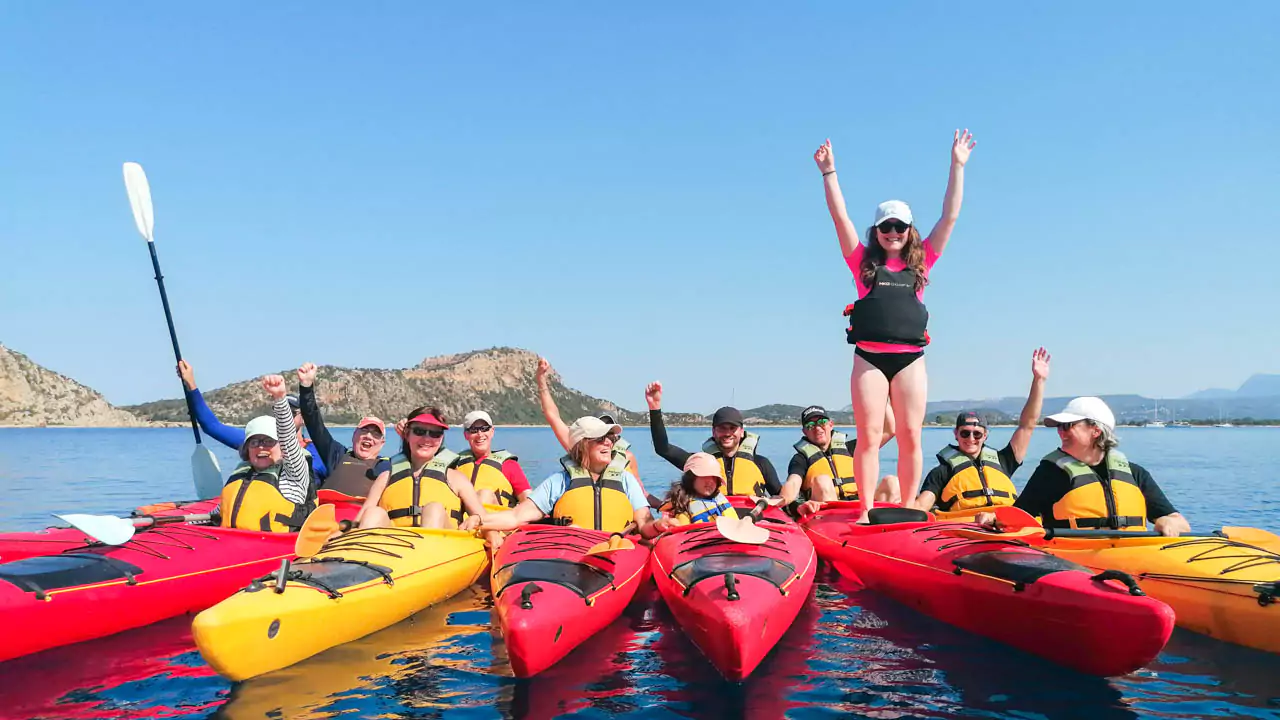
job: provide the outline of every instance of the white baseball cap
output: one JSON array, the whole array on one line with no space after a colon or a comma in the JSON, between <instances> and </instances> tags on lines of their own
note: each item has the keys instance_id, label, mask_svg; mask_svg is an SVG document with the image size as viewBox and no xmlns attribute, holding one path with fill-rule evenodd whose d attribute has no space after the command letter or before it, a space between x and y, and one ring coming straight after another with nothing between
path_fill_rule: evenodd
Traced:
<instances>
[{"instance_id":1,"label":"white baseball cap","mask_svg":"<svg viewBox=\"0 0 1280 720\"><path fill-rule=\"evenodd\" d=\"M1061 412L1048 416L1044 419L1043 424L1048 427L1055 427L1061 424L1089 420L1099 425L1103 425L1109 430L1114 431L1115 425L1115 417L1112 411L1101 398L1089 396L1072 399Z\"/></svg>"},{"instance_id":2,"label":"white baseball cap","mask_svg":"<svg viewBox=\"0 0 1280 720\"><path fill-rule=\"evenodd\" d=\"M264 415L256 417L249 421L245 427L245 440L240 449L240 454L242 459L247 459L247 454L248 440L255 436L266 436L273 440L279 441L275 419L273 416Z\"/></svg>"},{"instance_id":3,"label":"white baseball cap","mask_svg":"<svg viewBox=\"0 0 1280 720\"><path fill-rule=\"evenodd\" d=\"M574 422L569 428L570 447L575 446L584 439L596 439L601 438L610 433L622 434L622 427L616 424L609 424L593 416L585 416Z\"/></svg>"},{"instance_id":4,"label":"white baseball cap","mask_svg":"<svg viewBox=\"0 0 1280 720\"><path fill-rule=\"evenodd\" d=\"M874 225L878 225L885 220L890 219L896 219L907 224L913 224L913 217L910 208L905 202L897 200L891 200L881 203L877 208L875 218Z\"/></svg>"},{"instance_id":5,"label":"white baseball cap","mask_svg":"<svg viewBox=\"0 0 1280 720\"><path fill-rule=\"evenodd\" d=\"M471 427L478 421L484 421L485 424L492 426L494 425L491 417L486 411L472 411L465 416L462 423L462 428L467 429Z\"/></svg>"}]
</instances>

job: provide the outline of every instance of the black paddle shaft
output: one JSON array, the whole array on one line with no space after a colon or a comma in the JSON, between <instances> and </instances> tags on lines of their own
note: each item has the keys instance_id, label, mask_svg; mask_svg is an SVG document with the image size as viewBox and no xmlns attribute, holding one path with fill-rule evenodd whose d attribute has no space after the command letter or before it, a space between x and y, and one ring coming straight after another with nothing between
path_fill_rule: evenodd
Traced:
<instances>
[{"instance_id":1,"label":"black paddle shaft","mask_svg":"<svg viewBox=\"0 0 1280 720\"><path fill-rule=\"evenodd\" d=\"M147 242L148 246L165 315L176 362L180 362L182 359L168 299L154 242ZM184 385L183 393L192 427L196 444L201 444L201 436L195 416L192 401Z\"/></svg>"}]
</instances>

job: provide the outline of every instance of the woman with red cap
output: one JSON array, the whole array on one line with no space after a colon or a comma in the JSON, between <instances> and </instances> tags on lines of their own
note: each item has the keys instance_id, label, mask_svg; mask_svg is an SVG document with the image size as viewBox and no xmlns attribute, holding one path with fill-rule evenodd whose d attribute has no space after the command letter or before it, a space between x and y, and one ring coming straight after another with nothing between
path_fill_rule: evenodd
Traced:
<instances>
[{"instance_id":1,"label":"woman with red cap","mask_svg":"<svg viewBox=\"0 0 1280 720\"><path fill-rule=\"evenodd\" d=\"M402 526L451 529L464 526L463 511L471 515L465 525L474 527L484 508L467 477L450 467L458 456L443 446L443 438L448 426L441 410L432 406L422 406L411 411L404 422L406 431L402 439L401 452L391 459L391 470L380 473L370 489L361 512L360 528Z\"/></svg>"}]
</instances>

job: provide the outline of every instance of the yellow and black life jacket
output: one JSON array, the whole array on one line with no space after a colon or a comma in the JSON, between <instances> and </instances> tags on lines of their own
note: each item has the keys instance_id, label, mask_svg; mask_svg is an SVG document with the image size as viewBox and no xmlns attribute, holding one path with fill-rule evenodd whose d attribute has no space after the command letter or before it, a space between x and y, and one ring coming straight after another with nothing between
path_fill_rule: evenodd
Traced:
<instances>
[{"instance_id":1,"label":"yellow and black life jacket","mask_svg":"<svg viewBox=\"0 0 1280 720\"><path fill-rule=\"evenodd\" d=\"M376 477L369 477L374 467L381 462L390 459L380 456L370 460L362 460L349 451L342 456L337 467L332 469L321 485L323 489L336 491L348 496L361 498L366 497Z\"/></svg>"},{"instance_id":2,"label":"yellow and black life jacket","mask_svg":"<svg viewBox=\"0 0 1280 720\"><path fill-rule=\"evenodd\" d=\"M631 464L630 459L627 454L631 446L628 441L620 437L614 444L612 450L613 458L610 464L612 466L616 465L622 469L632 473L632 474L639 482L638 468Z\"/></svg>"},{"instance_id":3,"label":"yellow and black life jacket","mask_svg":"<svg viewBox=\"0 0 1280 720\"><path fill-rule=\"evenodd\" d=\"M745 433L734 456L725 459L722 451L713 438L707 440L703 445L703 451L716 457L720 462L723 474L726 481L725 494L731 496L766 496L768 492L763 473L756 461L756 450L759 443L759 436L753 433Z\"/></svg>"},{"instance_id":4,"label":"yellow and black life jacket","mask_svg":"<svg viewBox=\"0 0 1280 720\"><path fill-rule=\"evenodd\" d=\"M855 479L853 458L846 442L846 435L841 432L832 432L829 448L825 453L819 447L803 437L792 446L808 461L804 483L809 484L816 476L827 475L831 477L841 500L858 500L857 484Z\"/></svg>"},{"instance_id":5,"label":"yellow and black life jacket","mask_svg":"<svg viewBox=\"0 0 1280 720\"><path fill-rule=\"evenodd\" d=\"M297 504L286 498L279 489L280 463L258 472L248 462L242 462L231 474L221 493L220 505L222 517L221 522L222 527L269 532L295 532L300 529L310 511L315 507L312 503Z\"/></svg>"},{"instance_id":6,"label":"yellow and black life jacket","mask_svg":"<svg viewBox=\"0 0 1280 720\"><path fill-rule=\"evenodd\" d=\"M474 454L471 450L467 450L458 455L454 467L469 479L477 491L487 489L492 491L497 497L499 503L509 507L515 507L517 500L512 485L502 471L503 464L508 460L517 461L517 456L505 451L492 452L477 463Z\"/></svg>"},{"instance_id":7,"label":"yellow and black life jacket","mask_svg":"<svg viewBox=\"0 0 1280 720\"><path fill-rule=\"evenodd\" d=\"M615 532L621 532L634 518L634 510L626 493L623 475L626 458L618 465L616 456L602 472L598 481L593 481L590 474L566 455L560 461L568 476L565 493L555 502L552 515L555 519L568 522L578 527Z\"/></svg>"},{"instance_id":8,"label":"yellow and black life jacket","mask_svg":"<svg viewBox=\"0 0 1280 720\"><path fill-rule=\"evenodd\" d=\"M1092 467L1057 448L1045 458L1067 473L1071 488L1053 507L1051 525L1056 528L1125 530L1130 531L1145 531L1147 527L1147 511L1145 498L1132 473L1126 457L1116 449L1108 450L1105 460L1108 478L1100 478Z\"/></svg>"},{"instance_id":9,"label":"yellow and black life jacket","mask_svg":"<svg viewBox=\"0 0 1280 720\"><path fill-rule=\"evenodd\" d=\"M690 498L688 510L677 517L691 523L708 522L719 516L724 516L734 518L738 517L736 512L723 493L719 493L714 497L709 499L697 498Z\"/></svg>"},{"instance_id":10,"label":"yellow and black life jacket","mask_svg":"<svg viewBox=\"0 0 1280 720\"><path fill-rule=\"evenodd\" d=\"M410 526L421 527L422 506L435 502L441 504L456 524L463 520L461 500L447 484L447 470L457 458L457 454L445 448L440 448L432 460L425 464L416 477L409 459L405 454L398 454L391 459L392 466L390 478L378 502L397 526Z\"/></svg>"},{"instance_id":11,"label":"yellow and black life jacket","mask_svg":"<svg viewBox=\"0 0 1280 720\"><path fill-rule=\"evenodd\" d=\"M947 468L949 480L940 492L936 502L937 508L946 512L969 510L976 508L1012 505L1017 496L1016 488L1004 471L997 452L984 445L976 461L961 451L954 445L949 445L935 455L940 463Z\"/></svg>"}]
</instances>

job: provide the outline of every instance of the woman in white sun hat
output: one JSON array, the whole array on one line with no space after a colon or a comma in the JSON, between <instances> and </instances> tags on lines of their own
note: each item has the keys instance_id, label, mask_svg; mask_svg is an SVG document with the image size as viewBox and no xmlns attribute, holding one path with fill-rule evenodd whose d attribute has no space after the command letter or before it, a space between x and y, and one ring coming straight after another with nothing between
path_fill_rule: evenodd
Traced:
<instances>
[{"instance_id":1,"label":"woman in white sun hat","mask_svg":"<svg viewBox=\"0 0 1280 720\"><path fill-rule=\"evenodd\" d=\"M830 140L820 146L813 156L823 176L827 203L846 263L854 276L858 299L844 311L851 318L846 340L856 348L851 380L851 395L859 442L854 454L854 465L863 511L861 521L865 522L873 501L876 479L880 476L878 455L886 404L891 404L896 420L896 436L899 449L897 473L902 498L915 498L922 472L921 428L926 407L927 378L922 349L928 344L928 313L923 303L923 294L931 269L945 249L960 212L964 181L964 167L976 142L968 130L954 132L949 178L940 219L923 241L907 203L893 199L880 204L863 243L848 214L836 174L834 155Z\"/></svg>"},{"instance_id":2,"label":"woman in white sun hat","mask_svg":"<svg viewBox=\"0 0 1280 720\"><path fill-rule=\"evenodd\" d=\"M1013 506L1039 517L1046 528L1134 531L1146 531L1148 522L1153 522L1155 531L1165 536L1174 537L1190 531L1189 523L1173 506L1147 470L1138 464L1130 462L1117 448L1119 441L1115 435L1115 416L1104 401L1096 397L1078 397L1069 402L1063 411L1044 418L1044 426L1056 427L1062 446L1048 454L1040 463ZM974 520L987 525L994 525L995 515L982 512Z\"/></svg>"}]
</instances>

